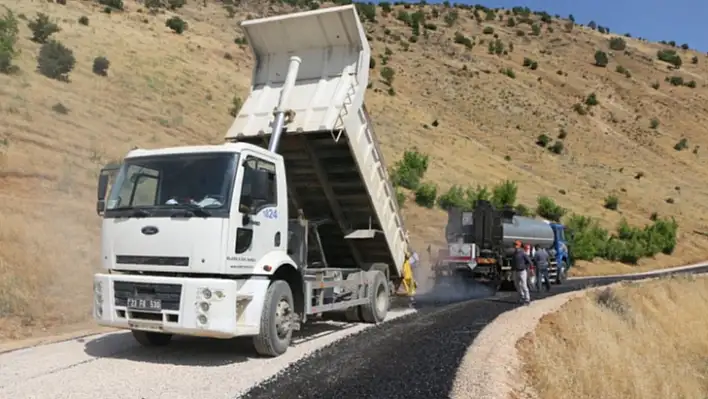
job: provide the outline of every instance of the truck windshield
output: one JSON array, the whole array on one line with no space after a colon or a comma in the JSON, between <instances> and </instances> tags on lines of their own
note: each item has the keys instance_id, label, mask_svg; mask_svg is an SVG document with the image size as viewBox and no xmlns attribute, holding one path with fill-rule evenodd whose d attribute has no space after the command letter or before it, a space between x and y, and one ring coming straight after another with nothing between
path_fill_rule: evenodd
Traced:
<instances>
[{"instance_id":1,"label":"truck windshield","mask_svg":"<svg viewBox=\"0 0 708 399\"><path fill-rule=\"evenodd\" d=\"M125 211L141 210L143 216L166 216L162 213L172 211L176 208L199 209L204 215L227 216L238 158L238 153L220 153L177 154L132 158L126 159L117 176L106 205L106 217L122 216Z\"/></svg>"}]
</instances>

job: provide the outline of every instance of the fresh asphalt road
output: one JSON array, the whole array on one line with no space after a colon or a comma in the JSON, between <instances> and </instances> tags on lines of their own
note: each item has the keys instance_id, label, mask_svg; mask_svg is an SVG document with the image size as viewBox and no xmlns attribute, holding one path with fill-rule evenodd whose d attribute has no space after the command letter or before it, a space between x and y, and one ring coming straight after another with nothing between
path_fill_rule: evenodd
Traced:
<instances>
[{"instance_id":1,"label":"fresh asphalt road","mask_svg":"<svg viewBox=\"0 0 708 399\"><path fill-rule=\"evenodd\" d=\"M455 303L434 303L414 310L391 310L391 321L377 326L332 322L307 325L288 352L278 358L259 358L253 352L247 339L215 340L179 337L169 347L145 348L135 343L129 332L120 331L18 350L0 354L0 398L45 399L116 399L257 398L279 399L302 398L344 399L351 398L447 398L462 357L478 333L498 315L517 306L514 293L500 293L493 297L473 299ZM624 277L614 277L570 280L560 286L555 286L552 295L584 288L589 285L601 285L646 277ZM699 273L708 272L708 266L701 266L685 272Z\"/></svg>"},{"instance_id":2,"label":"fresh asphalt road","mask_svg":"<svg viewBox=\"0 0 708 399\"><path fill-rule=\"evenodd\" d=\"M423 308L417 313L363 331L352 337L320 350L312 356L290 367L278 376L254 388L240 398L246 399L267 398L291 399L300 398L345 399L446 398L452 388L458 367L468 348L480 331L500 314L519 306L516 302L516 293L502 292L491 298L480 298L442 307ZM644 279L646 275L634 276L608 277L567 280L562 286L553 286L551 294L536 294L537 299L590 287L606 285L620 281ZM677 272L656 273L651 277L677 273L708 273L708 264L694 268Z\"/></svg>"}]
</instances>

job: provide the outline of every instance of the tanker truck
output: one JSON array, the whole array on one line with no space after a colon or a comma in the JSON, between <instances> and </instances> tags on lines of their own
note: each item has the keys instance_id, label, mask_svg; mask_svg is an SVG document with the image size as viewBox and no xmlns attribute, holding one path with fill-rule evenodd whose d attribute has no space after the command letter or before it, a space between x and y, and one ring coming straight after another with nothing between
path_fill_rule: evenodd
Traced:
<instances>
[{"instance_id":1,"label":"tanker truck","mask_svg":"<svg viewBox=\"0 0 708 399\"><path fill-rule=\"evenodd\" d=\"M441 252L440 261L437 265L435 275L442 280L449 278L475 280L489 285L495 290L513 287L511 257L514 251L514 243L518 240L526 245L543 247L548 250L550 257L549 276L552 282L560 284L565 280L570 263L566 230L564 225L517 215L513 208L495 209L490 202L479 200L473 211L463 211L458 208L448 210L448 223L446 227L448 246L447 252ZM535 275L529 281L530 285L535 286Z\"/></svg>"},{"instance_id":2,"label":"tanker truck","mask_svg":"<svg viewBox=\"0 0 708 399\"><path fill-rule=\"evenodd\" d=\"M386 166L364 103L371 51L354 5L344 6L245 21L241 25L255 58L250 94L225 136L224 144L131 150L119 164L105 167L99 175L96 210L102 218L102 272L94 276L93 316L99 325L131 330L136 341L147 346L167 346L174 334L218 338L250 336L258 354L274 357L285 353L294 333L304 323L327 312L342 312L350 322L383 323L392 297L403 288L403 295L413 296L415 285L411 271L412 252Z\"/></svg>"}]
</instances>

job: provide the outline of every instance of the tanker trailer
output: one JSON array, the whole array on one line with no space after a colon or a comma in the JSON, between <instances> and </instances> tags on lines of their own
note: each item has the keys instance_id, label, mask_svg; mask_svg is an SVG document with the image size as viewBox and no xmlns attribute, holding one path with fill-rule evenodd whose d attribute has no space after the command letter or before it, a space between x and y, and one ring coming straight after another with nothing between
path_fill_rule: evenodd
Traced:
<instances>
[{"instance_id":1,"label":"tanker trailer","mask_svg":"<svg viewBox=\"0 0 708 399\"><path fill-rule=\"evenodd\" d=\"M462 212L460 216L463 242L472 244L475 252L474 266L471 273L474 280L488 283L495 289L513 287L513 282L511 264L515 241L520 241L525 245L547 248L550 256L549 276L557 285L565 280L568 266L568 248L565 236L565 226L561 224L517 215L513 208L508 207L501 210L495 209L489 201L478 201L474 210L470 212Z\"/></svg>"}]
</instances>

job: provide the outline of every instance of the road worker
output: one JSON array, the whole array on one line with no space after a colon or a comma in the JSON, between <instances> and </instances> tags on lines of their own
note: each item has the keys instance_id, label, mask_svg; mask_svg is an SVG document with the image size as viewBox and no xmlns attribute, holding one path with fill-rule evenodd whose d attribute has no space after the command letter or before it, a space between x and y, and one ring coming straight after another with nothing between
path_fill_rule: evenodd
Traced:
<instances>
[{"instance_id":1,"label":"road worker","mask_svg":"<svg viewBox=\"0 0 708 399\"><path fill-rule=\"evenodd\" d=\"M549 276L549 254L547 250L541 246L538 246L533 257L533 259L536 269L537 273L536 280L536 287L538 292L542 291L541 290L542 279L546 288L546 291L550 291L551 287Z\"/></svg>"},{"instance_id":2,"label":"road worker","mask_svg":"<svg viewBox=\"0 0 708 399\"><path fill-rule=\"evenodd\" d=\"M528 270L532 262L529 256L525 252L522 246L522 242L518 240L515 243L515 248L512 260L512 267L515 287L520 296L519 302L528 305L530 302L530 293L528 285Z\"/></svg>"}]
</instances>

